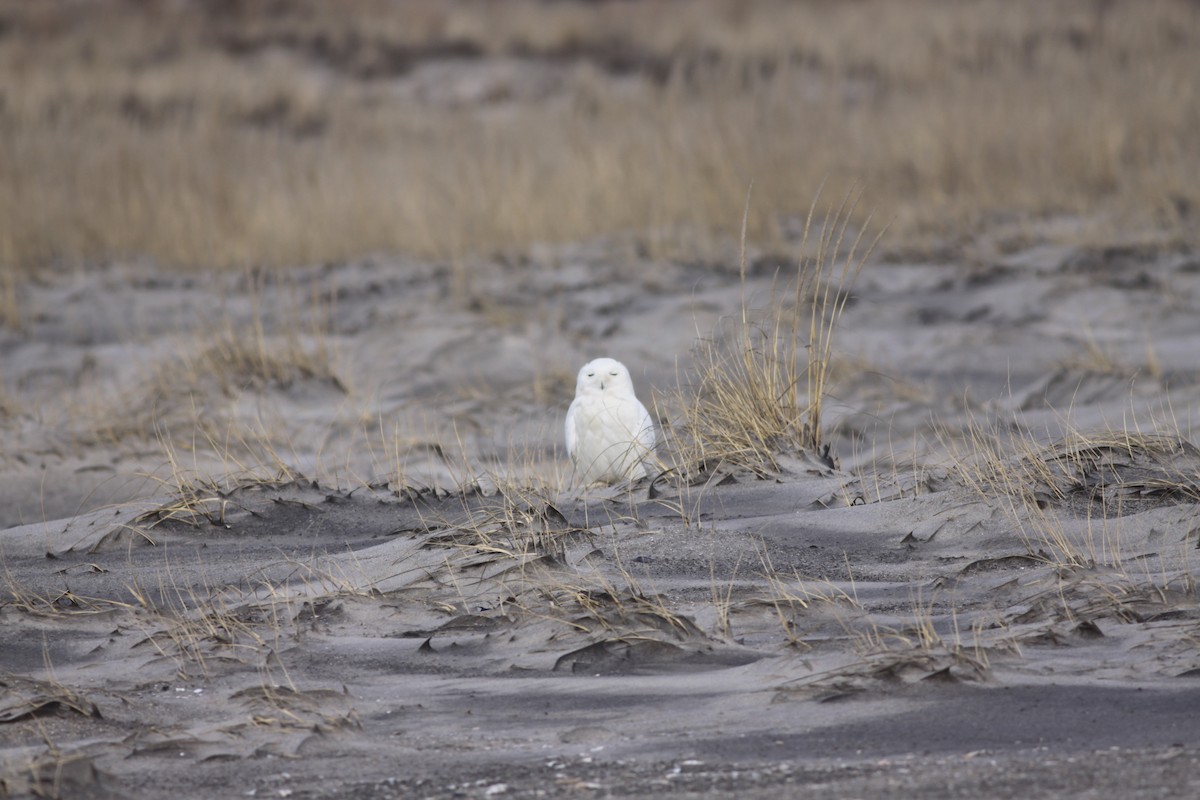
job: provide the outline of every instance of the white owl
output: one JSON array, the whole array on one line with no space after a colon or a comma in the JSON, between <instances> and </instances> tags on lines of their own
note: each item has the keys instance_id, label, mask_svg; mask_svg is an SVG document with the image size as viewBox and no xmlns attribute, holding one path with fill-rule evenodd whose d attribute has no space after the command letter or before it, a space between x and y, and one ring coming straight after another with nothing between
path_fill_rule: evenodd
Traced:
<instances>
[{"instance_id":1,"label":"white owl","mask_svg":"<svg viewBox=\"0 0 1200 800\"><path fill-rule=\"evenodd\" d=\"M611 358L600 358L589 362L578 372L576 395L567 412L565 430L567 451L573 461L577 478L585 485L641 478L646 475L645 460L652 454L656 439L653 423L649 412L636 397L629 372L623 364Z\"/></svg>"}]
</instances>

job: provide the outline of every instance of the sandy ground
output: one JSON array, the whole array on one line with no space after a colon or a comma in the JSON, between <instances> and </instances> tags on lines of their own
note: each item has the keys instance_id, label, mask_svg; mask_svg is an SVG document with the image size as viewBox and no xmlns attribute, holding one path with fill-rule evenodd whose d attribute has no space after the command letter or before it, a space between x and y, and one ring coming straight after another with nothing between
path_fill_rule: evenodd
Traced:
<instances>
[{"instance_id":1,"label":"sandy ground","mask_svg":"<svg viewBox=\"0 0 1200 800\"><path fill-rule=\"evenodd\" d=\"M448 267L383 259L297 271L282 279L168 274L144 265L116 265L27 288L28 328L0 333L6 395L0 489L0 793L100 797L1184 797L1200 792L1200 619L1194 583L1200 538L1200 452L1189 444L1200 403L1200 264L1193 253L1148 245L1100 248L1065 245L1061 229L984 234L939 262L877 257L862 274L838 332L839 365L826 414L837 467L804 453L785 454L767 477L717 464L693 477L583 492L562 485L561 423L579 364L604 354L628 364L643 399L687 381L694 342L737 311L743 293L757 306L792 267L756 253L744 288L735 267L644 262L617 241L548 249L518 260L469 264L468 290ZM273 345L287 338L331 351L332 373L220 387L188 358L224 329L245 333L259 325ZM239 472L213 440L180 446L197 418L214 431L260 430L294 474L205 486L198 478ZM993 480L980 490L962 467L971 420L1014 438L999 460L1035 501L1024 507ZM154 416L177 457L173 467L151 434L96 432ZM1053 445L1071 429L1097 438Z\"/></svg>"}]
</instances>

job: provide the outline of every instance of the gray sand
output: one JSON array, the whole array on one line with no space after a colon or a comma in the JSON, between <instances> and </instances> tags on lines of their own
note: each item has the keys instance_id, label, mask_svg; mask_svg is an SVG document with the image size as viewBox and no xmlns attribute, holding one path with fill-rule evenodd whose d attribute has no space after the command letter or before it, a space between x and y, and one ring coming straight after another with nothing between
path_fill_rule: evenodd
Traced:
<instances>
[{"instance_id":1,"label":"gray sand","mask_svg":"<svg viewBox=\"0 0 1200 800\"><path fill-rule=\"evenodd\" d=\"M628 261L619 241L549 250L536 262L473 264L479 303L454 295L446 269L385 259L299 272L255 292L234 277L183 278L123 265L27 288L30 330L0 333L5 384L18 406L1 428L0 794L58 787L69 797L932 797L1186 797L1200 789L1200 618L1195 591L1200 463L1190 423L1200 408L1200 269L1191 254L1164 248L995 247L983 236L952 263L870 263L837 332L840 364L826 418L838 468L797 452L766 478L726 466L689 487L666 480L582 494L572 489L494 490L569 471L558 438L575 368L600 353L626 362L642 397L687 378L694 338L737 309L742 290L733 270ZM305 314L325 314L337 374L193 392L194 405L164 392L157 400L177 438L195 408L213 426L262 427L296 475L220 489L199 488L188 512L168 481L173 472L153 436L94 436L93 405L120 419L156 406L146 387L216 328L242 329L258 312L268 333ZM1167 433L1164 439L1041 459L1080 467L1062 486L1026 486L1041 505L1011 514L1004 491L970 486L953 457L972 418L1047 445L1066 428ZM234 466L203 442L176 457L186 474L222 476ZM760 306L776 276L766 258L745 289ZM1016 465L1025 454L1010 442L1001 455Z\"/></svg>"}]
</instances>

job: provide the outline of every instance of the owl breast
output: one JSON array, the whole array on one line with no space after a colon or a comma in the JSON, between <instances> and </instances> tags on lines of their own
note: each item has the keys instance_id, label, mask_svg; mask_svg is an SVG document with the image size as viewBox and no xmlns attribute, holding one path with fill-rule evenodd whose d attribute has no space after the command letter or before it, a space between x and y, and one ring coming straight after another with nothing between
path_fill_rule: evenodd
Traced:
<instances>
[{"instance_id":1,"label":"owl breast","mask_svg":"<svg viewBox=\"0 0 1200 800\"><path fill-rule=\"evenodd\" d=\"M567 427L567 439L577 478L584 484L609 483L640 478L647 474L644 463L654 445L653 427L648 412L634 396L623 397L604 392L577 397L568 410Z\"/></svg>"}]
</instances>

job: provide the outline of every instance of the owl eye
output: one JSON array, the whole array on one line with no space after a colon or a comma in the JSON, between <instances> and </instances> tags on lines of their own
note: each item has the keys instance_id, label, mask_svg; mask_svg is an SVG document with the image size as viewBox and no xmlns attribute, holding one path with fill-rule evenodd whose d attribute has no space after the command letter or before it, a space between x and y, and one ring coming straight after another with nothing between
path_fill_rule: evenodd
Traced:
<instances>
[{"instance_id":1,"label":"owl eye","mask_svg":"<svg viewBox=\"0 0 1200 800\"><path fill-rule=\"evenodd\" d=\"M595 373L594 372L591 372L587 373L588 378L589 377L594 377L595 375Z\"/></svg>"},{"instance_id":2,"label":"owl eye","mask_svg":"<svg viewBox=\"0 0 1200 800\"><path fill-rule=\"evenodd\" d=\"M614 371L609 373L612 376L618 376L619 374L618 372Z\"/></svg>"}]
</instances>

